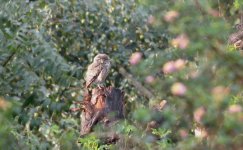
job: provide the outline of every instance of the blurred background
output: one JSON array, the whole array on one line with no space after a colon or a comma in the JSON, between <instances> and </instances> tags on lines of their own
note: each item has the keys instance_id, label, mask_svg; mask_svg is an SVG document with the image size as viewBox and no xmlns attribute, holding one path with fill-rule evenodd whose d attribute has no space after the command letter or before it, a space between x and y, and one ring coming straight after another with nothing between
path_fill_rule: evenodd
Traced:
<instances>
[{"instance_id":1,"label":"blurred background","mask_svg":"<svg viewBox=\"0 0 243 150\"><path fill-rule=\"evenodd\" d=\"M24 1L0 0L0 133L0 149L121 149L241 149L243 145L243 114L242 110L243 64L242 53L227 42L230 34L236 32L235 25L239 23L243 9L243 0L237 0L97 0L93 1L79 0L28 0ZM121 89L125 92L125 101L126 119L112 129L123 137L120 143L109 145L100 143L95 134L79 139L79 130L80 122L79 113L71 113L70 108L76 107L73 102L82 100L84 77L87 66L97 53L107 53L112 60L112 68L107 79L106 86L111 85Z\"/></svg>"}]
</instances>

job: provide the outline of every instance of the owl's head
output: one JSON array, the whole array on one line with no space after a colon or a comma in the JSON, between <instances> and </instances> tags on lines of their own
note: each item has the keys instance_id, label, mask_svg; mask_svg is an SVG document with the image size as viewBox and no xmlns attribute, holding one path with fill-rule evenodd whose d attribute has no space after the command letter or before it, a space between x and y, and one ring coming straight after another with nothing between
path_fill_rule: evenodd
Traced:
<instances>
[{"instance_id":1,"label":"owl's head","mask_svg":"<svg viewBox=\"0 0 243 150\"><path fill-rule=\"evenodd\" d=\"M110 59L108 55L104 54L97 54L94 58L94 62L100 62L101 63L110 62Z\"/></svg>"}]
</instances>

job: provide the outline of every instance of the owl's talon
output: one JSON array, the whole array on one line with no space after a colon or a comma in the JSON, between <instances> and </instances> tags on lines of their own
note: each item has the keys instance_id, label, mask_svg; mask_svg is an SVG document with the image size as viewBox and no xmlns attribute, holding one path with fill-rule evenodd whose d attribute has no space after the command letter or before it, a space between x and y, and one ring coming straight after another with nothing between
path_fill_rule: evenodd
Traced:
<instances>
[{"instance_id":1,"label":"owl's talon","mask_svg":"<svg viewBox=\"0 0 243 150\"><path fill-rule=\"evenodd\" d=\"M98 85L98 89L102 90L102 86Z\"/></svg>"},{"instance_id":2,"label":"owl's talon","mask_svg":"<svg viewBox=\"0 0 243 150\"><path fill-rule=\"evenodd\" d=\"M102 90L103 89L106 87L103 85L97 85L98 89Z\"/></svg>"},{"instance_id":3,"label":"owl's talon","mask_svg":"<svg viewBox=\"0 0 243 150\"><path fill-rule=\"evenodd\" d=\"M104 94L106 97L109 95L109 90L105 89Z\"/></svg>"}]
</instances>

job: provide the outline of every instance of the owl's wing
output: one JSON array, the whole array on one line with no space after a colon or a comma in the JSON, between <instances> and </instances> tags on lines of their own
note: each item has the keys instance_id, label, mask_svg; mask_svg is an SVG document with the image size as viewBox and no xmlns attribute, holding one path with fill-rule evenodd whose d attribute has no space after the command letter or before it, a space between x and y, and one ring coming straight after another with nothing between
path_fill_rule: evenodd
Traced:
<instances>
[{"instance_id":1,"label":"owl's wing","mask_svg":"<svg viewBox=\"0 0 243 150\"><path fill-rule=\"evenodd\" d=\"M101 72L102 71L102 67L101 64L94 63L92 64L88 67L88 68L86 76L86 88L88 88L97 78Z\"/></svg>"},{"instance_id":2,"label":"owl's wing","mask_svg":"<svg viewBox=\"0 0 243 150\"><path fill-rule=\"evenodd\" d=\"M97 77L99 81L104 81L106 78L108 74L108 68L104 67L103 67L100 72L98 77Z\"/></svg>"}]
</instances>

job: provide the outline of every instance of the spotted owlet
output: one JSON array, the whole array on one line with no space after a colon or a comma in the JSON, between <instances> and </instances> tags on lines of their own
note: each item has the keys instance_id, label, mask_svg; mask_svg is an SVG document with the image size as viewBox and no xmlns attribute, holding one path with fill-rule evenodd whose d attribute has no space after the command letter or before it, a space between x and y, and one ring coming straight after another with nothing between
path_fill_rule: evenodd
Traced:
<instances>
[{"instance_id":1,"label":"spotted owlet","mask_svg":"<svg viewBox=\"0 0 243 150\"><path fill-rule=\"evenodd\" d=\"M86 83L86 88L88 88L93 84L97 84L99 88L100 86L105 80L109 72L111 64L110 59L106 54L97 54L94 58L93 63L89 65L87 70L85 79Z\"/></svg>"}]
</instances>

